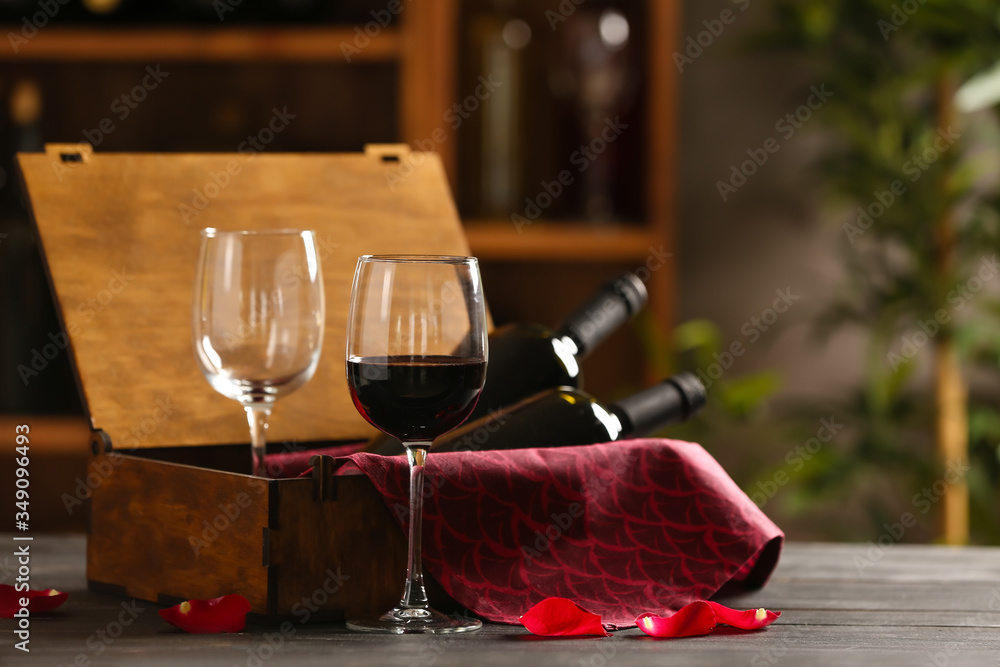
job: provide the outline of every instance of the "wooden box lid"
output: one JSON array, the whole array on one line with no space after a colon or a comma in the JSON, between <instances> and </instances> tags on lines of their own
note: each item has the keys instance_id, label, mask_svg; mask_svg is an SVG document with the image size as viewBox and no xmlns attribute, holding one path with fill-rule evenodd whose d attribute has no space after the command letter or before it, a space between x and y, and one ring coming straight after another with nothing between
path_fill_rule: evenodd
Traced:
<instances>
[{"instance_id":1,"label":"wooden box lid","mask_svg":"<svg viewBox=\"0 0 1000 667\"><path fill-rule=\"evenodd\" d=\"M344 374L345 325L356 258L365 253L469 254L438 155L413 152L403 145L370 146L358 154L187 154L93 153L88 145L47 145L44 153L17 155L47 268L93 428L104 429L117 449L174 445L230 444L250 441L242 407L212 390L197 366L191 340L191 310L194 274L202 229L306 228L316 230L325 288L326 328L319 368L309 383L276 403L268 435L269 442L366 438L373 432L352 405Z\"/></svg>"}]
</instances>

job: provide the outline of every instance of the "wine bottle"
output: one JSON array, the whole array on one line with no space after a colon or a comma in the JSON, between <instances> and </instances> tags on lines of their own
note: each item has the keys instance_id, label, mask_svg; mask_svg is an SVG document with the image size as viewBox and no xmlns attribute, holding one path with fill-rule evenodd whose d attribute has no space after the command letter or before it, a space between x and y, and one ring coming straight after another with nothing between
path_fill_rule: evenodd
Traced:
<instances>
[{"instance_id":1,"label":"wine bottle","mask_svg":"<svg viewBox=\"0 0 1000 667\"><path fill-rule=\"evenodd\" d=\"M477 404L469 419L474 420L494 410L510 405L539 392L557 387L581 387L582 375L579 362L613 331L644 307L647 301L647 291L642 281L632 273L625 273L605 283L556 330L541 325L513 324L498 328L489 335L489 359L484 387ZM368 445L364 451L386 455L401 454L405 450L399 441L387 435L378 435Z\"/></svg>"},{"instance_id":2,"label":"wine bottle","mask_svg":"<svg viewBox=\"0 0 1000 667\"><path fill-rule=\"evenodd\" d=\"M473 419L493 409L509 405L543 390L561 386L579 387L583 384L579 362L616 329L643 308L648 300L645 285L633 273L626 273L605 283L555 331L540 325L514 324L499 328L489 338L489 362L485 384Z\"/></svg>"},{"instance_id":3,"label":"wine bottle","mask_svg":"<svg viewBox=\"0 0 1000 667\"><path fill-rule=\"evenodd\" d=\"M467 167L462 170L462 188L469 201L468 209L480 218L503 218L512 211L520 210L525 194L525 133L531 101L525 97L528 69L532 64L532 30L511 0L491 0L486 3L470 3L468 16L461 31L463 38L461 49L468 62L460 68L461 88L478 84L477 78L481 72L492 72L503 84L482 101L480 110L470 118L461 135L468 148Z\"/></svg>"},{"instance_id":4,"label":"wine bottle","mask_svg":"<svg viewBox=\"0 0 1000 667\"><path fill-rule=\"evenodd\" d=\"M680 373L653 387L611 404L604 404L581 390L565 387L546 391L493 414L465 424L437 439L430 450L434 452L514 449L536 447L553 447L594 444L648 435L670 424L685 421L699 411L706 402L705 386L692 373Z\"/></svg>"}]
</instances>

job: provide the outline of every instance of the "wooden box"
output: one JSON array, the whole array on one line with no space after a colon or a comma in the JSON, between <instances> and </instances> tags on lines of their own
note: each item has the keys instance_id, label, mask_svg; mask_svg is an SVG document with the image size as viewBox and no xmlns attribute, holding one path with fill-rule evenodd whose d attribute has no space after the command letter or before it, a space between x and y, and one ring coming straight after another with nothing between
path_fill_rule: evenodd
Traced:
<instances>
[{"instance_id":1,"label":"wooden box","mask_svg":"<svg viewBox=\"0 0 1000 667\"><path fill-rule=\"evenodd\" d=\"M268 432L271 445L303 447L368 438L372 431L351 404L344 373L345 323L356 257L366 253L468 254L468 250L440 162L436 154L410 152L406 146L368 146L363 154L99 154L84 145L48 145L44 153L18 155L19 166L80 387L91 421L93 458L81 502L89 503L87 575L90 588L162 603L242 592L258 618L312 620L383 611L398 600L405 574L406 539L377 492L364 476L333 477L329 458L319 458L312 478L266 479L251 476L247 425L240 405L214 392L197 367L190 336L192 289L201 229L296 227L316 230L325 287L327 327L319 369L309 384L277 402Z\"/></svg>"}]
</instances>

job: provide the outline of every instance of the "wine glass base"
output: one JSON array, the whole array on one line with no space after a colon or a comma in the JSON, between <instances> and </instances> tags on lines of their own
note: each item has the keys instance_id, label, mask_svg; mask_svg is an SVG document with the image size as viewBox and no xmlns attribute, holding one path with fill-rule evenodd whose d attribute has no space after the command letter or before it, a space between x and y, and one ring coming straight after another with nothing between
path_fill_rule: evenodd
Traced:
<instances>
[{"instance_id":1,"label":"wine glass base","mask_svg":"<svg viewBox=\"0 0 1000 667\"><path fill-rule=\"evenodd\" d=\"M352 630L375 633L400 634L420 633L425 634L443 634L475 631L482 627L481 621L474 619L456 619L431 609L396 607L379 618L347 621L346 626Z\"/></svg>"}]
</instances>

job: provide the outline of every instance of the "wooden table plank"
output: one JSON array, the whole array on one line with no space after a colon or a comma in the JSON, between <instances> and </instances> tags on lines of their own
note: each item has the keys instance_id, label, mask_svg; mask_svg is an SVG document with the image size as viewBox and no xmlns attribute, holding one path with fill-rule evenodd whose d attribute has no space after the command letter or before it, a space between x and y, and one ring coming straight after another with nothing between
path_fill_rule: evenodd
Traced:
<instances>
[{"instance_id":1,"label":"wooden table plank","mask_svg":"<svg viewBox=\"0 0 1000 667\"><path fill-rule=\"evenodd\" d=\"M84 539L80 536L39 536L32 543L32 586L70 591L70 600L60 611L32 619L31 654L15 651L7 633L13 622L0 620L0 665L237 665L260 666L399 665L409 667L532 665L619 667L646 665L789 665L966 666L1000 667L1000 597L992 597L1000 582L995 573L1000 549L953 549L896 545L862 575L851 574L851 558L865 552L866 545L788 545L771 583L761 591L728 599L731 604L766 605L784 612L778 622L763 632L746 633L720 628L707 637L654 641L635 629L616 632L612 638L552 639L533 637L520 627L488 624L478 633L448 637L385 637L348 632L342 624L274 627L250 626L239 635L187 635L166 625L156 613L157 605L86 592L84 572ZM10 535L0 535L0 583L10 583L15 575Z\"/></svg>"},{"instance_id":2,"label":"wooden table plank","mask_svg":"<svg viewBox=\"0 0 1000 667\"><path fill-rule=\"evenodd\" d=\"M991 588L984 583L965 582L946 584L906 584L879 582L810 581L777 581L772 581L761 591L728 597L727 601L731 606L750 607L773 607L781 609L848 610L882 610L887 611L920 609L930 611L944 610L970 613L987 609L991 599L995 609L1000 611L1000 581L994 581Z\"/></svg>"},{"instance_id":3,"label":"wooden table plank","mask_svg":"<svg viewBox=\"0 0 1000 667\"><path fill-rule=\"evenodd\" d=\"M776 622L782 625L830 625L908 627L936 626L943 627L969 627L1000 628L1000 611L977 611L869 610L793 609L786 607L782 611L784 616Z\"/></svg>"},{"instance_id":4,"label":"wooden table plank","mask_svg":"<svg viewBox=\"0 0 1000 667\"><path fill-rule=\"evenodd\" d=\"M795 544L793 557L784 559L780 572L775 573L783 579L840 580L914 582L1000 582L1000 554L996 548L976 547L921 546L897 544L882 546L875 544L860 545L856 544L811 543Z\"/></svg>"}]
</instances>

